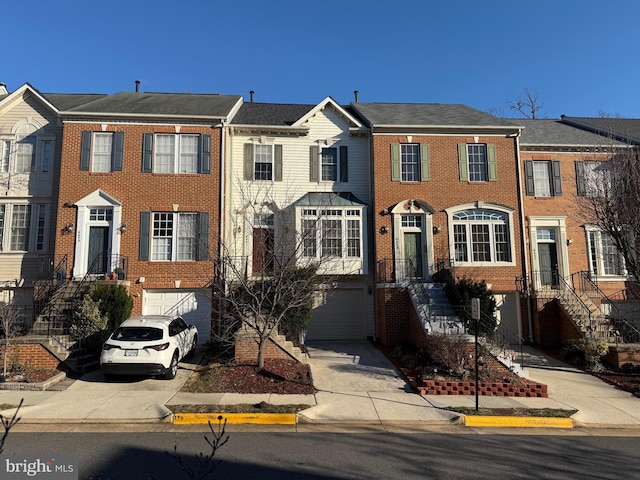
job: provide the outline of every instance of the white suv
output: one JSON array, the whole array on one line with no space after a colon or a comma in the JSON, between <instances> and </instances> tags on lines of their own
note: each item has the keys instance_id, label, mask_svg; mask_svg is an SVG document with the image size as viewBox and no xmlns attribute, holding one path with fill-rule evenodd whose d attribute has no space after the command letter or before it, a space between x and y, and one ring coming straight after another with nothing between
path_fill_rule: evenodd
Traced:
<instances>
[{"instance_id":1,"label":"white suv","mask_svg":"<svg viewBox=\"0 0 640 480\"><path fill-rule=\"evenodd\" d=\"M197 344L197 327L188 325L181 317L159 315L133 316L126 320L115 330L104 344L100 359L100 364L105 377L117 375L161 375L166 379L173 379L176 375L179 361L194 351Z\"/></svg>"}]
</instances>

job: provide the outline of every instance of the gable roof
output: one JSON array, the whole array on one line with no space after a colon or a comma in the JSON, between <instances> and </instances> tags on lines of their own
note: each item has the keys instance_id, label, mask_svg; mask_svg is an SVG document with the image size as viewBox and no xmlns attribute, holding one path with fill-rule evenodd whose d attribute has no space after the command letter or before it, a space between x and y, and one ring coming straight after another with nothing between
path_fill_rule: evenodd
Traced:
<instances>
[{"instance_id":1,"label":"gable roof","mask_svg":"<svg viewBox=\"0 0 640 480\"><path fill-rule=\"evenodd\" d=\"M371 127L426 127L471 128L476 127L517 129L520 122L509 121L495 117L487 113L459 104L416 104L394 103L358 103L351 103L352 108L360 114Z\"/></svg>"},{"instance_id":2,"label":"gable roof","mask_svg":"<svg viewBox=\"0 0 640 480\"><path fill-rule=\"evenodd\" d=\"M640 119L616 118L575 117L569 117L561 114L561 121L565 124L593 132L597 134L618 139L624 142L628 142L640 144Z\"/></svg>"},{"instance_id":3,"label":"gable roof","mask_svg":"<svg viewBox=\"0 0 640 480\"><path fill-rule=\"evenodd\" d=\"M226 119L242 104L242 97L234 95L172 93L121 92L116 94L100 97L87 103L80 104L63 111L63 115L74 116L115 116L122 117L126 116L153 117L201 118L206 119Z\"/></svg>"},{"instance_id":4,"label":"gable roof","mask_svg":"<svg viewBox=\"0 0 640 480\"><path fill-rule=\"evenodd\" d=\"M18 102L20 102L26 92L34 96L44 105L49 109L56 113L60 112L51 102L36 89L28 83L25 83L14 91L0 97L0 110L6 106L9 106Z\"/></svg>"},{"instance_id":5,"label":"gable roof","mask_svg":"<svg viewBox=\"0 0 640 480\"><path fill-rule=\"evenodd\" d=\"M363 127L362 126L361 122L345 109L342 107L330 97L326 97L325 99L308 112L302 117L298 120L294 126L301 126L318 112L325 109L327 106L331 106L340 114L351 123L353 127L359 128Z\"/></svg>"},{"instance_id":6,"label":"gable roof","mask_svg":"<svg viewBox=\"0 0 640 480\"><path fill-rule=\"evenodd\" d=\"M600 146L611 145L623 145L622 143L614 140L607 140L600 135L565 124L558 120L550 119L517 119L524 127L521 136L520 146L551 146L574 147Z\"/></svg>"}]
</instances>

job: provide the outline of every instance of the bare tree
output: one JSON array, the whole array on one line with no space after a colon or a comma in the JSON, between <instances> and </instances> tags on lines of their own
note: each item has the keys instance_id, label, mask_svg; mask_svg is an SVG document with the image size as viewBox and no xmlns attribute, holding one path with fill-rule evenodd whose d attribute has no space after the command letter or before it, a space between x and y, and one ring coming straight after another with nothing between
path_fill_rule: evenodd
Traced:
<instances>
[{"instance_id":1,"label":"bare tree","mask_svg":"<svg viewBox=\"0 0 640 480\"><path fill-rule=\"evenodd\" d=\"M512 110L519 112L524 118L534 119L541 118L541 116L544 105L539 99L539 95L537 91L525 88L523 92L514 96L510 99L507 100L507 107Z\"/></svg>"},{"instance_id":2,"label":"bare tree","mask_svg":"<svg viewBox=\"0 0 640 480\"><path fill-rule=\"evenodd\" d=\"M7 374L8 351L9 349L11 339L19 335L21 331L23 317L22 313L18 307L9 302L0 301L0 333L4 340L2 352L3 354L3 375Z\"/></svg>"},{"instance_id":3,"label":"bare tree","mask_svg":"<svg viewBox=\"0 0 640 480\"><path fill-rule=\"evenodd\" d=\"M638 240L640 240L640 153L638 146L628 145L615 148L602 148L601 154L609 153L606 161L590 161L580 162L577 167L578 193L579 210L586 222L596 228L604 237L601 241L603 245L614 245L616 252L611 248L601 248L605 267L614 270L619 274L624 270L630 275L640 279L640 257L638 257ZM619 261L621 255L623 262ZM599 159L604 158L600 154Z\"/></svg>"},{"instance_id":4,"label":"bare tree","mask_svg":"<svg viewBox=\"0 0 640 480\"><path fill-rule=\"evenodd\" d=\"M343 254L347 247L342 240L342 219L337 216L333 218L323 217L323 212L338 212L331 209L332 202L339 198L339 194L328 192L317 195L321 202L303 207L305 211L296 213L296 207L291 195L275 194L267 189L246 184L238 184L236 204L231 220L230 237L223 246L222 267L226 281L225 296L227 319L256 336L258 353L256 371L264 370L265 351L270 339L285 321L300 320L304 323L309 320L315 301L321 294L334 287L336 272L347 273L350 267ZM246 244L248 238L252 239L252 246Z\"/></svg>"}]
</instances>

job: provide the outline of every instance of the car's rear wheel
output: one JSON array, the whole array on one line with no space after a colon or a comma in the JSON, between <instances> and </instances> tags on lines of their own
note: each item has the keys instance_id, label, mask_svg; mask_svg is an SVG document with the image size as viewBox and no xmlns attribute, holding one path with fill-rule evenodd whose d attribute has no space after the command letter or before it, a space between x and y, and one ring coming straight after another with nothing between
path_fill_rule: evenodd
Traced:
<instances>
[{"instance_id":1,"label":"car's rear wheel","mask_svg":"<svg viewBox=\"0 0 640 480\"><path fill-rule=\"evenodd\" d=\"M173 379L174 379L177 373L178 365L178 352L176 351L173 355L169 368L164 372L163 378L168 380Z\"/></svg>"}]
</instances>

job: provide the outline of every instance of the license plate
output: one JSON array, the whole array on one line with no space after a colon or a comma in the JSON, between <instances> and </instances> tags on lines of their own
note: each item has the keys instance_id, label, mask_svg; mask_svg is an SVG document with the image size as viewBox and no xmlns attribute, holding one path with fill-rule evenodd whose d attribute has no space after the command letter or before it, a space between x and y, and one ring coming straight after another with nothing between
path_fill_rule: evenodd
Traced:
<instances>
[{"instance_id":1,"label":"license plate","mask_svg":"<svg viewBox=\"0 0 640 480\"><path fill-rule=\"evenodd\" d=\"M138 350L125 350L125 356L138 356Z\"/></svg>"}]
</instances>

